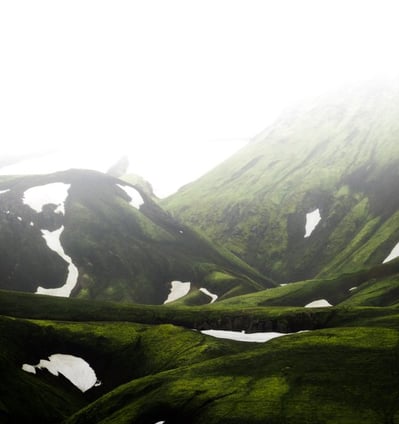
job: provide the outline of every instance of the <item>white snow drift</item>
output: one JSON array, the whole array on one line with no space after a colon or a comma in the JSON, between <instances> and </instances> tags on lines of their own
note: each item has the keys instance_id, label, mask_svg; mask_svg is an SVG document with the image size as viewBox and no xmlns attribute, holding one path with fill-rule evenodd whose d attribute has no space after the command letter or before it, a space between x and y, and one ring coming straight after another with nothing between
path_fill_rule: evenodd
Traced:
<instances>
[{"instance_id":1,"label":"white snow drift","mask_svg":"<svg viewBox=\"0 0 399 424\"><path fill-rule=\"evenodd\" d=\"M54 354L49 357L48 360L40 360L39 364L34 366L27 364L22 365L23 370L30 373L36 374L36 369L47 369L52 374L56 376L61 374L83 392L87 391L94 386L98 386L101 384L97 379L95 372L86 361L81 358L72 355L58 354Z\"/></svg>"},{"instance_id":2,"label":"white snow drift","mask_svg":"<svg viewBox=\"0 0 399 424\"><path fill-rule=\"evenodd\" d=\"M218 296L218 295L212 293L205 288L200 288L199 290L203 293L211 298L210 302L209 303L211 304L215 302L217 300Z\"/></svg>"},{"instance_id":3,"label":"white snow drift","mask_svg":"<svg viewBox=\"0 0 399 424\"><path fill-rule=\"evenodd\" d=\"M397 243L390 253L383 262L384 263L386 263L390 261L399 257L399 243Z\"/></svg>"},{"instance_id":4,"label":"white snow drift","mask_svg":"<svg viewBox=\"0 0 399 424\"><path fill-rule=\"evenodd\" d=\"M0 190L0 195L6 193L10 191L10 189L6 189L4 190Z\"/></svg>"},{"instance_id":5,"label":"white snow drift","mask_svg":"<svg viewBox=\"0 0 399 424\"><path fill-rule=\"evenodd\" d=\"M214 330L204 330L200 332L213 337L227 339L238 341L248 342L263 343L278 337L284 336L295 333L264 332L250 333L246 333L243 331L236 331Z\"/></svg>"},{"instance_id":6,"label":"white snow drift","mask_svg":"<svg viewBox=\"0 0 399 424\"><path fill-rule=\"evenodd\" d=\"M315 210L311 212L306 214L305 234L304 238L308 238L313 232L319 223L321 219L320 213L319 209L315 209Z\"/></svg>"},{"instance_id":7,"label":"white snow drift","mask_svg":"<svg viewBox=\"0 0 399 424\"><path fill-rule=\"evenodd\" d=\"M50 183L44 185L33 187L25 191L22 198L23 203L29 206L34 210L39 213L42 211L44 205L50 204L54 204L58 207L55 210L56 213L60 213L65 214L65 208L64 204L68 195L68 191L70 187L70 184L60 183Z\"/></svg>"},{"instance_id":8,"label":"white snow drift","mask_svg":"<svg viewBox=\"0 0 399 424\"><path fill-rule=\"evenodd\" d=\"M131 198L130 205L136 208L137 210L144 202L144 201L142 197L138 191L132 187L119 184L116 185L120 188Z\"/></svg>"},{"instance_id":9,"label":"white snow drift","mask_svg":"<svg viewBox=\"0 0 399 424\"><path fill-rule=\"evenodd\" d=\"M308 308L319 307L329 307L333 306L327 300L323 299L320 299L313 301L304 306Z\"/></svg>"},{"instance_id":10,"label":"white snow drift","mask_svg":"<svg viewBox=\"0 0 399 424\"><path fill-rule=\"evenodd\" d=\"M185 296L190 290L191 286L191 282L172 281L171 284L171 289L167 299L164 302L164 304L171 302Z\"/></svg>"},{"instance_id":11,"label":"white snow drift","mask_svg":"<svg viewBox=\"0 0 399 424\"><path fill-rule=\"evenodd\" d=\"M68 274L67 279L65 283L62 287L49 289L41 287L38 287L36 294L43 294L55 296L65 297L69 297L71 292L75 286L77 282L78 276L78 271L77 267L73 264L71 258L67 255L65 253L60 241L60 237L64 229L63 225L57 230L51 232L47 230L41 230L42 236L45 240L48 247L59 255L63 259L68 263Z\"/></svg>"}]
</instances>

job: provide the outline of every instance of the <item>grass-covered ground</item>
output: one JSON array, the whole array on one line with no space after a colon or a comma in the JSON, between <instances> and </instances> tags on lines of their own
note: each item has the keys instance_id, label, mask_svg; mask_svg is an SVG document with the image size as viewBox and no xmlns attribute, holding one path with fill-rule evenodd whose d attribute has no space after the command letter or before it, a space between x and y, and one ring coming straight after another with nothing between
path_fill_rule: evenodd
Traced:
<instances>
[{"instance_id":1,"label":"grass-covered ground","mask_svg":"<svg viewBox=\"0 0 399 424\"><path fill-rule=\"evenodd\" d=\"M354 306L395 306L399 304L399 260L397 259L388 263L365 269L361 271L340 275L339 277L327 279L316 279L292 283L272 289L235 297L221 301L219 305L242 307L267 306L304 306L317 299L326 299L331 305Z\"/></svg>"},{"instance_id":2,"label":"grass-covered ground","mask_svg":"<svg viewBox=\"0 0 399 424\"><path fill-rule=\"evenodd\" d=\"M382 263L399 240L399 198L395 195L399 180L399 154L398 133L399 89L388 84L384 86L359 87L354 90L320 98L309 105L303 105L288 112L236 154L196 181L181 188L177 193L161 201L162 205L184 222L202 230L213 240L223 245L263 273L281 283L321 277L328 278ZM310 237L304 239L306 214L316 209L320 210L321 220Z\"/></svg>"},{"instance_id":3,"label":"grass-covered ground","mask_svg":"<svg viewBox=\"0 0 399 424\"><path fill-rule=\"evenodd\" d=\"M240 307L218 303L204 307L123 305L110 302L98 302L42 296L11 292L0 292L0 333L2 382L0 386L0 422L83 423L196 423L396 423L399 400L399 312L397 308L348 306L314 309L279 307ZM35 364L55 353L73 354L87 360L103 384L82 394L62 377L55 377L45 371L32 375L20 370L23 363ZM238 342L212 338L194 330L203 328L290 332L307 329L311 331L288 335L263 344Z\"/></svg>"},{"instance_id":4,"label":"grass-covered ground","mask_svg":"<svg viewBox=\"0 0 399 424\"><path fill-rule=\"evenodd\" d=\"M73 416L67 423L154 423L164 419L166 423L266 423L388 423L393 421L399 407L398 362L398 331L381 328L357 328L324 330L283 337L242 353L230 355L135 380L116 389Z\"/></svg>"}]
</instances>

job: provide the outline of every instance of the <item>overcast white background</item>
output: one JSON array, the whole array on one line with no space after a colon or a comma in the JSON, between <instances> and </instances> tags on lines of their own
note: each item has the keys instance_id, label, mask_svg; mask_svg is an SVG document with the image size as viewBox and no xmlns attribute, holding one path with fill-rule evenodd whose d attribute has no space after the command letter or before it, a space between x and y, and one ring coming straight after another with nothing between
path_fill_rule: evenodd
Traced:
<instances>
[{"instance_id":1,"label":"overcast white background","mask_svg":"<svg viewBox=\"0 0 399 424\"><path fill-rule=\"evenodd\" d=\"M342 83L363 80L379 75L394 75L398 69L397 45L399 38L398 20L399 4L394 1L303 1L206 0L86 1L22 1L0 1L0 135L2 155L63 149L64 166L89 166L104 170L121 155L129 153L131 170L149 179L160 196L165 196L200 175L265 128L285 105L324 91ZM40 163L41 170L51 170L58 162L54 155ZM33 164L26 164L3 172L32 172Z\"/></svg>"}]
</instances>

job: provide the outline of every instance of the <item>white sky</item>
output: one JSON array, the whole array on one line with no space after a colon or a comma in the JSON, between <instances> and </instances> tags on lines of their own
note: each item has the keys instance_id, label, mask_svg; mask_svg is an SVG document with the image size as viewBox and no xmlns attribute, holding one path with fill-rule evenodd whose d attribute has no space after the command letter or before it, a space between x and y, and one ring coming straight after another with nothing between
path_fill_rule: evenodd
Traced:
<instances>
[{"instance_id":1,"label":"white sky","mask_svg":"<svg viewBox=\"0 0 399 424\"><path fill-rule=\"evenodd\" d=\"M14 0L0 2L0 137L2 155L50 149L66 149L70 156L88 154L92 159L81 164L105 170L124 153L130 153L131 170L148 178L159 195L164 196L201 174L265 128L285 105L348 81L358 81L382 74L395 75L398 71L399 1L262 0L185 0L105 1ZM40 166L50 168L58 162L53 158ZM66 161L74 167L76 162L71 158Z\"/></svg>"}]
</instances>

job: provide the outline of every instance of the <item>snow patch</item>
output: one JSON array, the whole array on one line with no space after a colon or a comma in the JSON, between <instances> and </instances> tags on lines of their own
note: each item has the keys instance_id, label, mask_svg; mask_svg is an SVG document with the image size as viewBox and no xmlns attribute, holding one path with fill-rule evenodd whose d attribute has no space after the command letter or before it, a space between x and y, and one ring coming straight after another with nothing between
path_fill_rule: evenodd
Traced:
<instances>
[{"instance_id":1,"label":"snow patch","mask_svg":"<svg viewBox=\"0 0 399 424\"><path fill-rule=\"evenodd\" d=\"M349 291L351 292L357 289L356 285L355 287L350 288Z\"/></svg>"},{"instance_id":2,"label":"snow patch","mask_svg":"<svg viewBox=\"0 0 399 424\"><path fill-rule=\"evenodd\" d=\"M144 201L142 197L138 191L132 187L128 186L124 186L120 184L115 184L120 188L131 198L130 205L136 208L137 210L144 202Z\"/></svg>"},{"instance_id":3,"label":"snow patch","mask_svg":"<svg viewBox=\"0 0 399 424\"><path fill-rule=\"evenodd\" d=\"M204 330L200 332L213 337L227 339L238 341L248 342L263 343L278 337L284 336L292 333L266 332L250 333L246 333L243 331L239 332L239 331L212 330L211 330Z\"/></svg>"},{"instance_id":4,"label":"snow patch","mask_svg":"<svg viewBox=\"0 0 399 424\"><path fill-rule=\"evenodd\" d=\"M156 423L154 424L163 424L166 422L164 421L160 421Z\"/></svg>"},{"instance_id":5,"label":"snow patch","mask_svg":"<svg viewBox=\"0 0 399 424\"><path fill-rule=\"evenodd\" d=\"M67 197L70 184L60 183L51 183L45 185L33 187L27 190L23 194L22 199L23 203L27 205L37 212L40 213L42 210L44 205L50 204L54 204L58 207L55 210L56 213L60 213L65 214L65 209L64 205Z\"/></svg>"},{"instance_id":6,"label":"snow patch","mask_svg":"<svg viewBox=\"0 0 399 424\"><path fill-rule=\"evenodd\" d=\"M4 190L0 190L0 195L6 193L10 191L10 189L6 189Z\"/></svg>"},{"instance_id":7,"label":"snow patch","mask_svg":"<svg viewBox=\"0 0 399 424\"><path fill-rule=\"evenodd\" d=\"M210 304L214 303L217 299L218 297L219 296L210 292L205 288L200 288L199 290L203 293L211 298Z\"/></svg>"},{"instance_id":8,"label":"snow patch","mask_svg":"<svg viewBox=\"0 0 399 424\"><path fill-rule=\"evenodd\" d=\"M399 243L397 243L390 253L383 262L384 263L386 263L390 261L399 257Z\"/></svg>"},{"instance_id":9,"label":"snow patch","mask_svg":"<svg viewBox=\"0 0 399 424\"><path fill-rule=\"evenodd\" d=\"M311 302L304 306L308 308L319 307L329 307L333 306L327 300L323 299L319 299Z\"/></svg>"},{"instance_id":10,"label":"snow patch","mask_svg":"<svg viewBox=\"0 0 399 424\"><path fill-rule=\"evenodd\" d=\"M38 365L34 366L27 364L22 364L22 369L27 372L36 374L36 369L46 369L55 376L62 375L83 392L87 391L94 386L98 386L102 384L97 379L95 372L86 361L81 358L72 355L58 354L54 354L49 357L48 360L40 360Z\"/></svg>"},{"instance_id":11,"label":"snow patch","mask_svg":"<svg viewBox=\"0 0 399 424\"><path fill-rule=\"evenodd\" d=\"M165 300L164 304L171 302L185 296L190 290L191 286L191 282L172 281L171 284L171 289L167 299Z\"/></svg>"},{"instance_id":12,"label":"snow patch","mask_svg":"<svg viewBox=\"0 0 399 424\"><path fill-rule=\"evenodd\" d=\"M36 367L28 364L23 364L22 369L24 371L29 373L36 374Z\"/></svg>"},{"instance_id":13,"label":"snow patch","mask_svg":"<svg viewBox=\"0 0 399 424\"><path fill-rule=\"evenodd\" d=\"M48 247L55 252L68 263L68 274L67 279L65 283L62 287L56 288L52 288L48 289L46 288L38 287L36 294L43 294L55 296L65 297L69 297L71 292L75 286L77 282L78 276L78 271L77 267L73 264L71 258L67 255L65 253L60 241L60 237L64 229L63 225L57 230L51 232L47 230L41 230L42 236L46 242Z\"/></svg>"},{"instance_id":14,"label":"snow patch","mask_svg":"<svg viewBox=\"0 0 399 424\"><path fill-rule=\"evenodd\" d=\"M319 223L321 219L320 213L319 209L315 209L315 210L311 212L306 214L305 234L304 238L309 238L312 233Z\"/></svg>"},{"instance_id":15,"label":"snow patch","mask_svg":"<svg viewBox=\"0 0 399 424\"><path fill-rule=\"evenodd\" d=\"M17 219L20 221L22 221L22 218L19 216L17 216Z\"/></svg>"}]
</instances>

